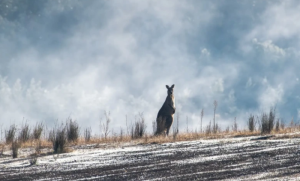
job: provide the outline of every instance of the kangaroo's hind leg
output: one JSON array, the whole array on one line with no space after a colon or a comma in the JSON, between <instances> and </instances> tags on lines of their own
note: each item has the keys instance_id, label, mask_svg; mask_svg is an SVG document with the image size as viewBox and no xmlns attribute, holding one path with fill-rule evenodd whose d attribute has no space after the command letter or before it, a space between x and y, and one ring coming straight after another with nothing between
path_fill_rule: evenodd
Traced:
<instances>
[{"instance_id":1,"label":"kangaroo's hind leg","mask_svg":"<svg viewBox=\"0 0 300 181\"><path fill-rule=\"evenodd\" d=\"M161 134L165 131L166 117L164 116L158 116L157 121L157 128L156 135L160 135Z\"/></svg>"},{"instance_id":2,"label":"kangaroo's hind leg","mask_svg":"<svg viewBox=\"0 0 300 181\"><path fill-rule=\"evenodd\" d=\"M169 134L169 131L171 126L173 122L173 117L174 116L170 115L166 117L166 125L165 123L166 129L166 136L170 135Z\"/></svg>"}]
</instances>

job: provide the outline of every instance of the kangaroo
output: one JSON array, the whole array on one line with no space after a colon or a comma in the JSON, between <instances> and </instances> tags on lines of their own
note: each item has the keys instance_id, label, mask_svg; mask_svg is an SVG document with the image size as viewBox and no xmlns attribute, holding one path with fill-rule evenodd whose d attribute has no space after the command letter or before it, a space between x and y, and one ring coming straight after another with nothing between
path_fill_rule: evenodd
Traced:
<instances>
[{"instance_id":1,"label":"kangaroo","mask_svg":"<svg viewBox=\"0 0 300 181\"><path fill-rule=\"evenodd\" d=\"M167 92L168 94L164 103L158 113L156 121L157 122L157 126L156 135L163 134L164 132L166 136L168 136L170 128L173 122L174 117L173 116L175 112L175 98L173 92L174 94L173 88L174 90L174 83L170 88L167 84L166 87L168 90Z\"/></svg>"}]
</instances>

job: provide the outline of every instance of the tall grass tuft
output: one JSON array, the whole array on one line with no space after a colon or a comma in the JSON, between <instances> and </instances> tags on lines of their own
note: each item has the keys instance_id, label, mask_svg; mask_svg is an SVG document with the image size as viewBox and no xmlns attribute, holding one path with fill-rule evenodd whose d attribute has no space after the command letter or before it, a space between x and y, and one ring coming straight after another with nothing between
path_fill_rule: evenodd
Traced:
<instances>
[{"instance_id":1,"label":"tall grass tuft","mask_svg":"<svg viewBox=\"0 0 300 181\"><path fill-rule=\"evenodd\" d=\"M275 131L278 132L279 132L280 128L280 119L277 119L276 123L275 124Z\"/></svg>"},{"instance_id":2,"label":"tall grass tuft","mask_svg":"<svg viewBox=\"0 0 300 181\"><path fill-rule=\"evenodd\" d=\"M135 122L136 123L132 126L131 133L131 138L134 139L142 138L145 133L146 129L145 119L144 118L143 114L140 114L140 116L139 120Z\"/></svg>"},{"instance_id":3,"label":"tall grass tuft","mask_svg":"<svg viewBox=\"0 0 300 181\"><path fill-rule=\"evenodd\" d=\"M15 137L16 131L17 129L15 124L11 125L8 131L5 131L5 136L6 144L8 144L12 143Z\"/></svg>"},{"instance_id":4,"label":"tall grass tuft","mask_svg":"<svg viewBox=\"0 0 300 181\"><path fill-rule=\"evenodd\" d=\"M32 134L32 138L38 140L40 139L44 128L44 126L42 122L38 123L37 123L34 128Z\"/></svg>"},{"instance_id":5,"label":"tall grass tuft","mask_svg":"<svg viewBox=\"0 0 300 181\"><path fill-rule=\"evenodd\" d=\"M79 128L78 124L75 120L73 121L70 117L68 120L67 118L66 124L66 128L67 138L69 142L77 142L79 135Z\"/></svg>"},{"instance_id":6,"label":"tall grass tuft","mask_svg":"<svg viewBox=\"0 0 300 181\"><path fill-rule=\"evenodd\" d=\"M66 151L65 148L67 141L67 137L65 128L64 127L62 128L57 128L52 130L49 135L49 138L52 143L53 147L54 153L64 153Z\"/></svg>"},{"instance_id":7,"label":"tall grass tuft","mask_svg":"<svg viewBox=\"0 0 300 181\"><path fill-rule=\"evenodd\" d=\"M251 114L249 117L248 122L248 128L250 132L253 132L255 129L255 122L254 115Z\"/></svg>"},{"instance_id":8,"label":"tall grass tuft","mask_svg":"<svg viewBox=\"0 0 300 181\"><path fill-rule=\"evenodd\" d=\"M261 119L261 134L269 134L273 129L275 121L275 108L271 108L269 114L265 113L262 114Z\"/></svg>"},{"instance_id":9,"label":"tall grass tuft","mask_svg":"<svg viewBox=\"0 0 300 181\"><path fill-rule=\"evenodd\" d=\"M29 126L26 122L23 126L22 124L21 130L20 130L18 138L20 142L24 143L25 142L29 140L30 138L30 131Z\"/></svg>"}]
</instances>

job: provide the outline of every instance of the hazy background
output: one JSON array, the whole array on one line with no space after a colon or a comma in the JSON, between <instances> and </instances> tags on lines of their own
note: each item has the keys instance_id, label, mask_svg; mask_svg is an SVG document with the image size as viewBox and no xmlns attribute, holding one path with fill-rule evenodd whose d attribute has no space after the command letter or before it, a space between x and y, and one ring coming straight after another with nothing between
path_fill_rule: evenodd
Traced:
<instances>
[{"instance_id":1,"label":"hazy background","mask_svg":"<svg viewBox=\"0 0 300 181\"><path fill-rule=\"evenodd\" d=\"M166 84L170 85L175 84L175 92L177 112L180 113L180 129L186 129L187 116L190 129L199 129L200 111L204 109L204 127L213 117L213 101L218 100L217 121L224 130L227 125L232 125L235 117L240 129L246 127L246 122L250 113L259 114L263 111L268 111L272 105L277 107L277 116L288 122L293 118L298 121L300 113L299 94L300 45L299 2L286 0L244 1L239 0L223 1L172 0L158 1L151 0L135 1L112 0L108 1L88 0L0 0L0 125L3 129L14 123L19 125L26 121L32 125L39 121L43 121L50 127L70 117L78 121L82 129L92 126L93 132L99 134L99 121L104 118L104 110L110 111L112 120L111 128L116 132L125 127L125 115L131 123L139 113L143 113L146 120L148 132L152 131L151 123L155 118L167 95Z\"/></svg>"}]
</instances>

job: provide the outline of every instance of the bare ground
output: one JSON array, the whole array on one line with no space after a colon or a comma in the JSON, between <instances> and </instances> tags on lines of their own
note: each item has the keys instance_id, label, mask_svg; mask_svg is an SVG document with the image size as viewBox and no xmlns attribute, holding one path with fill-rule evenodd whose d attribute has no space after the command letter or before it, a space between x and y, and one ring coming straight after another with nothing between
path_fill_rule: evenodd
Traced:
<instances>
[{"instance_id":1,"label":"bare ground","mask_svg":"<svg viewBox=\"0 0 300 181\"><path fill-rule=\"evenodd\" d=\"M250 140L254 137L247 137L243 138L236 138L212 140L201 140L159 144L133 145L121 145L116 148L102 149L98 145L78 146L73 148L75 151L71 153L62 154L57 157L52 155L44 156L38 158L38 164L30 166L28 157L13 159L9 156L9 152L4 156L0 157L0 180L224 180L300 180L300 139L296 138L290 139L282 139ZM31 151L23 150L24 154Z\"/></svg>"}]
</instances>

